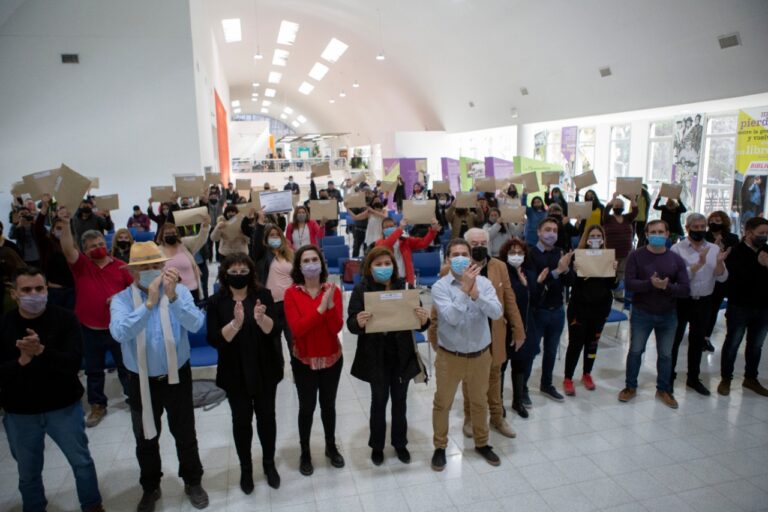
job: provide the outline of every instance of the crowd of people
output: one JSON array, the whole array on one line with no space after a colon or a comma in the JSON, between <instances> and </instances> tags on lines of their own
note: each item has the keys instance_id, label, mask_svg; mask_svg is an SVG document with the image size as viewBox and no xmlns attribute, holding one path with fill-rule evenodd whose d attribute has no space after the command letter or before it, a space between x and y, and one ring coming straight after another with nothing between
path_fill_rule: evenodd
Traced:
<instances>
[{"instance_id":1,"label":"crowd of people","mask_svg":"<svg viewBox=\"0 0 768 512\"><path fill-rule=\"evenodd\" d=\"M510 367L512 389L511 410L528 419L533 399L528 387L536 355L542 353L540 395L560 403L576 393L576 369L582 360L581 382L587 391L598 386L593 372L603 328L616 298L631 304L630 338L620 402L630 402L638 393L641 359L652 331L655 335L657 358L656 398L668 407L676 408L677 357L688 329L686 386L703 396L711 394L701 376L701 353L713 349L711 337L723 298L728 298L718 394L730 395L739 346L746 336L744 388L768 397L757 377L762 346L768 331L768 219L749 218L741 239L731 234L727 213L687 213L681 202L653 203L663 218L651 220L648 190L631 199L615 194L604 206L591 189L583 197L594 206L590 217L570 219L564 192L556 187L540 197L511 186L497 193L479 193L474 208L456 207L452 194L434 194L417 182L408 198L436 199L432 224L411 226L406 217L396 222L388 211L402 208L402 182L391 196L380 187L347 181L341 190L363 192L367 206L349 209L352 257L362 256L360 274L345 311L342 291L331 277L320 245L323 237L338 232L337 219L311 220L309 203L297 205L289 215L237 208L246 201L231 188L212 187L203 196L162 203L155 214L151 197L145 214L137 204L125 227L111 234L115 222L88 197L72 213L51 198L15 203L8 240L0 234L4 294L8 299L0 341L0 404L10 449L17 463L24 510L45 510L42 475L45 434L61 448L72 467L82 510L103 511L95 465L89 451L86 429L96 427L107 414L108 399L104 392L106 353L110 352L131 416L142 496L136 510L150 512L161 495L160 418L166 413L186 494L195 509L208 507L193 411L189 334L205 329L208 343L218 351L217 385L224 390L231 410L233 439L240 465L240 487L246 495L254 491L252 442L254 414L266 484L275 489L281 486L276 464L276 392L284 374L284 337L298 400L299 470L302 475L314 474L310 440L314 413L319 401L325 443L324 454L334 468L346 466L336 438L336 397L344 363L340 334L344 326L358 339L350 375L371 385L369 445L374 466L385 463L386 407L391 399L391 444L399 461L409 463L407 401L410 380L423 381L431 370L422 363L411 330L367 332L374 313L366 309L367 292L398 292L418 285L412 260L414 251L443 251L441 276L431 289L431 306L420 304L408 312L435 348L432 470L445 469L450 410L460 383L464 400L464 435L474 439L476 454L493 466L502 462L489 443L491 429L510 439L517 435L507 420L503 397L505 370ZM608 248L616 257L607 263L608 277L585 277L587 258ZM194 206L206 206L209 216L198 224L178 226L174 214ZM556 355L567 324L567 342L562 387L555 384ZM526 207L526 222L505 222L500 207L508 204ZM310 199L344 199L331 181L320 191L312 180ZM208 294L208 265L219 260L216 293ZM155 222L154 240L136 241L137 233L148 232ZM84 393L90 409L86 415L80 403ZM300 192L291 178L284 189ZM85 390L78 375L85 369Z\"/></svg>"}]
</instances>

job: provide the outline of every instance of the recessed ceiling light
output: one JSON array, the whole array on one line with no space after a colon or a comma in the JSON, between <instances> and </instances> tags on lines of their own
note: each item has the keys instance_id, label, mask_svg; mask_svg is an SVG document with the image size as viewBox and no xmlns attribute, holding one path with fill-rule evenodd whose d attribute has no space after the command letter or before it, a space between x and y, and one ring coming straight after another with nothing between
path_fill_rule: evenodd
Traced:
<instances>
[{"instance_id":1,"label":"recessed ceiling light","mask_svg":"<svg viewBox=\"0 0 768 512\"><path fill-rule=\"evenodd\" d=\"M263 100L262 105L265 107L271 106L272 102L269 100Z\"/></svg>"},{"instance_id":2,"label":"recessed ceiling light","mask_svg":"<svg viewBox=\"0 0 768 512\"><path fill-rule=\"evenodd\" d=\"M280 83L283 74L275 71L273 71L269 73L268 78L268 82L271 83L276 84Z\"/></svg>"},{"instance_id":3,"label":"recessed ceiling light","mask_svg":"<svg viewBox=\"0 0 768 512\"><path fill-rule=\"evenodd\" d=\"M272 64L274 65L283 67L287 65L287 60L290 54L290 52L286 50L282 49L275 49L273 55Z\"/></svg>"},{"instance_id":4,"label":"recessed ceiling light","mask_svg":"<svg viewBox=\"0 0 768 512\"><path fill-rule=\"evenodd\" d=\"M345 98L346 96L346 94L344 90L342 90L339 94L339 95L341 98Z\"/></svg>"},{"instance_id":5,"label":"recessed ceiling light","mask_svg":"<svg viewBox=\"0 0 768 512\"><path fill-rule=\"evenodd\" d=\"M299 27L298 23L283 20L281 23L277 39L277 44L289 45L289 46L294 44Z\"/></svg>"},{"instance_id":6,"label":"recessed ceiling light","mask_svg":"<svg viewBox=\"0 0 768 512\"><path fill-rule=\"evenodd\" d=\"M241 108L236 108L232 111L236 114L238 114L242 112Z\"/></svg>"},{"instance_id":7,"label":"recessed ceiling light","mask_svg":"<svg viewBox=\"0 0 768 512\"><path fill-rule=\"evenodd\" d=\"M293 109L291 107L287 106L284 108L284 112L289 115L293 113Z\"/></svg>"},{"instance_id":8,"label":"recessed ceiling light","mask_svg":"<svg viewBox=\"0 0 768 512\"><path fill-rule=\"evenodd\" d=\"M269 109L267 108L262 108L261 107L260 112L266 114L269 112Z\"/></svg>"},{"instance_id":9,"label":"recessed ceiling light","mask_svg":"<svg viewBox=\"0 0 768 512\"><path fill-rule=\"evenodd\" d=\"M241 23L239 18L232 19L222 19L222 27L223 29L225 42L229 43L241 41L242 37L241 28Z\"/></svg>"},{"instance_id":10,"label":"recessed ceiling light","mask_svg":"<svg viewBox=\"0 0 768 512\"><path fill-rule=\"evenodd\" d=\"M271 97L269 98L275 97L276 93L276 90L271 88L267 88L266 90L265 88L264 95L267 97Z\"/></svg>"},{"instance_id":11,"label":"recessed ceiling light","mask_svg":"<svg viewBox=\"0 0 768 512\"><path fill-rule=\"evenodd\" d=\"M240 102L239 100L235 100L231 102L231 106L234 107L240 107Z\"/></svg>"},{"instance_id":12,"label":"recessed ceiling light","mask_svg":"<svg viewBox=\"0 0 768 512\"><path fill-rule=\"evenodd\" d=\"M253 88L254 86L255 88L260 86L260 83L256 82L253 82L252 84Z\"/></svg>"},{"instance_id":13,"label":"recessed ceiling light","mask_svg":"<svg viewBox=\"0 0 768 512\"><path fill-rule=\"evenodd\" d=\"M320 56L325 60L334 63L341 57L348 48L348 45L341 41L333 37Z\"/></svg>"},{"instance_id":14,"label":"recessed ceiling light","mask_svg":"<svg viewBox=\"0 0 768 512\"><path fill-rule=\"evenodd\" d=\"M360 86L359 82L356 79L355 82L352 84L353 88L359 88Z\"/></svg>"},{"instance_id":15,"label":"recessed ceiling light","mask_svg":"<svg viewBox=\"0 0 768 512\"><path fill-rule=\"evenodd\" d=\"M263 56L257 48L257 53L254 55L254 59L257 60L262 60L263 58Z\"/></svg>"},{"instance_id":16,"label":"recessed ceiling light","mask_svg":"<svg viewBox=\"0 0 768 512\"><path fill-rule=\"evenodd\" d=\"M253 102L257 102L260 100L256 97L252 97L251 100Z\"/></svg>"},{"instance_id":17,"label":"recessed ceiling light","mask_svg":"<svg viewBox=\"0 0 768 512\"><path fill-rule=\"evenodd\" d=\"M313 90L315 86L311 84L305 81L306 82L302 82L302 83L298 89L301 93L306 95L310 94Z\"/></svg>"},{"instance_id":18,"label":"recessed ceiling light","mask_svg":"<svg viewBox=\"0 0 768 512\"><path fill-rule=\"evenodd\" d=\"M255 92L253 92L252 95L252 97L258 97L259 95L259 93Z\"/></svg>"},{"instance_id":19,"label":"recessed ceiling light","mask_svg":"<svg viewBox=\"0 0 768 512\"><path fill-rule=\"evenodd\" d=\"M329 103L333 104L334 102L335 104L335 99L329 99Z\"/></svg>"},{"instance_id":20,"label":"recessed ceiling light","mask_svg":"<svg viewBox=\"0 0 768 512\"><path fill-rule=\"evenodd\" d=\"M291 123L293 127L297 128L301 125L296 121L295 120Z\"/></svg>"},{"instance_id":21,"label":"recessed ceiling light","mask_svg":"<svg viewBox=\"0 0 768 512\"><path fill-rule=\"evenodd\" d=\"M288 116L284 113L282 113L281 115L280 113L280 118L284 120L287 119Z\"/></svg>"},{"instance_id":22,"label":"recessed ceiling light","mask_svg":"<svg viewBox=\"0 0 768 512\"><path fill-rule=\"evenodd\" d=\"M298 121L303 124L304 123L308 120L302 115L298 115L297 118Z\"/></svg>"},{"instance_id":23,"label":"recessed ceiling light","mask_svg":"<svg viewBox=\"0 0 768 512\"><path fill-rule=\"evenodd\" d=\"M329 68L322 63L316 62L310 71L309 76L315 80L319 81L323 79L327 72L328 72Z\"/></svg>"},{"instance_id":24,"label":"recessed ceiling light","mask_svg":"<svg viewBox=\"0 0 768 512\"><path fill-rule=\"evenodd\" d=\"M380 61L384 61L386 58L384 53L382 52L381 52L376 56L376 60Z\"/></svg>"}]
</instances>

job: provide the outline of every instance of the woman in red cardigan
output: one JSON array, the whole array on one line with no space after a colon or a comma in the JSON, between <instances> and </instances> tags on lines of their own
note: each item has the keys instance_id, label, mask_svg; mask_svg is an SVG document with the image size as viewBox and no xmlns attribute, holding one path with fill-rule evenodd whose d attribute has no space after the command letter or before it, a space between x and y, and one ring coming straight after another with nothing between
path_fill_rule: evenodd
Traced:
<instances>
[{"instance_id":1,"label":"woman in red cardigan","mask_svg":"<svg viewBox=\"0 0 768 512\"><path fill-rule=\"evenodd\" d=\"M401 275L404 274L406 280L409 285L413 286L415 281L412 254L413 251L421 250L427 248L432 242L441 229L440 225L436 219L432 218L431 228L425 236L420 238L410 237L402 237L404 227L407 223L407 219L403 218L400 223L400 227L396 229L396 224L394 220L390 218L385 218L382 223L383 238L375 242L377 246L384 246L390 249L394 253L398 269Z\"/></svg>"},{"instance_id":2,"label":"woman in red cardigan","mask_svg":"<svg viewBox=\"0 0 768 512\"><path fill-rule=\"evenodd\" d=\"M320 250L314 245L304 245L296 252L291 275L294 283L285 291L284 302L286 321L293 335L294 346L291 356L291 364L299 400L299 411L298 420L301 449L300 472L307 477L313 473L309 442L314 413L319 396L326 445L325 454L335 468L344 467L345 462L335 443L335 426L336 420L335 401L343 364L342 351L339 334L343 326L343 305L341 291L335 284L327 282L327 267Z\"/></svg>"},{"instance_id":3,"label":"woman in red cardigan","mask_svg":"<svg viewBox=\"0 0 768 512\"><path fill-rule=\"evenodd\" d=\"M291 248L294 249L307 245L314 245L318 246L325 233L325 221L320 224L313 220L310 220L307 208L303 206L297 206L294 210L292 223L287 226L285 235Z\"/></svg>"}]
</instances>

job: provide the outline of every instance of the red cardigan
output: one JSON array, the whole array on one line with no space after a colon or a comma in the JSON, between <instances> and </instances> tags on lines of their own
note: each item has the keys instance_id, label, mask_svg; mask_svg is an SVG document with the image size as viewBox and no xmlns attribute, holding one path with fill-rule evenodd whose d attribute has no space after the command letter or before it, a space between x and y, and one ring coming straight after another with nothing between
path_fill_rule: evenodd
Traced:
<instances>
[{"instance_id":1,"label":"red cardigan","mask_svg":"<svg viewBox=\"0 0 768 512\"><path fill-rule=\"evenodd\" d=\"M335 287L333 299L334 306L321 315L317 311L323 296L324 291L330 286L336 286L330 283L323 283L321 291L314 299L307 293L302 285L293 284L286 290L284 298L284 308L287 324L293 336L293 355L305 364L309 365L313 369L321 369L331 367L341 356L342 352L338 334L343 329L343 302L340 289Z\"/></svg>"},{"instance_id":2,"label":"red cardigan","mask_svg":"<svg viewBox=\"0 0 768 512\"><path fill-rule=\"evenodd\" d=\"M322 239L325 233L325 227L312 220L308 220L306 223L306 227L309 231L310 239L310 243L319 247L320 243L320 239ZM292 222L286 227L286 231L285 235L289 245L292 249L296 250L297 248L293 246L292 236L294 228Z\"/></svg>"},{"instance_id":3,"label":"red cardigan","mask_svg":"<svg viewBox=\"0 0 768 512\"><path fill-rule=\"evenodd\" d=\"M397 228L389 237L382 239L376 241L375 246L385 246L394 251L394 246L399 239L400 242L399 248L405 267L405 278L409 285L413 285L415 279L412 257L413 250L420 250L429 246L437 235L437 231L430 228L428 234L420 238L414 238L408 237L400 240L400 237L403 232L402 228Z\"/></svg>"}]
</instances>

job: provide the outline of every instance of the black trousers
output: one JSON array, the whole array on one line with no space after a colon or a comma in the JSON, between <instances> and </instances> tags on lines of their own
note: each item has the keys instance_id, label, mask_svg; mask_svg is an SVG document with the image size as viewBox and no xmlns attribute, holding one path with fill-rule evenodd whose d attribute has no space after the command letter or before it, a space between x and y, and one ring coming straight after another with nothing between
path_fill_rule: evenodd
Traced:
<instances>
[{"instance_id":1,"label":"black trousers","mask_svg":"<svg viewBox=\"0 0 768 512\"><path fill-rule=\"evenodd\" d=\"M202 263L198 263L198 267L200 271L201 279L201 283L202 297L198 296L198 300L202 299L207 300L209 296L208 292L209 270L206 262L205 261Z\"/></svg>"},{"instance_id":2,"label":"black trousers","mask_svg":"<svg viewBox=\"0 0 768 512\"><path fill-rule=\"evenodd\" d=\"M716 283L715 288L711 296L709 321L705 333L705 338L710 338L716 325L721 305L726 295L726 291L724 283Z\"/></svg>"},{"instance_id":3,"label":"black trousers","mask_svg":"<svg viewBox=\"0 0 768 512\"><path fill-rule=\"evenodd\" d=\"M237 395L228 394L227 398L232 412L232 424L234 441L241 468L248 471L252 471L251 445L253 437L252 420L255 412L257 432L262 449L263 466L274 465L276 437L275 398L277 388L276 384L264 390L257 396Z\"/></svg>"},{"instance_id":4,"label":"black trousers","mask_svg":"<svg viewBox=\"0 0 768 512\"><path fill-rule=\"evenodd\" d=\"M647 245L647 238L645 233L645 229L646 221L635 221L634 225L637 237L637 241L636 248L640 248Z\"/></svg>"},{"instance_id":5,"label":"black trousers","mask_svg":"<svg viewBox=\"0 0 768 512\"><path fill-rule=\"evenodd\" d=\"M712 295L697 300L686 298L677 300L677 310L678 320L672 352L673 381L676 376L676 365L680 346L685 333L686 325L689 325L688 344L688 380L699 380L701 356L705 346L706 331L710 322Z\"/></svg>"},{"instance_id":6,"label":"black trousers","mask_svg":"<svg viewBox=\"0 0 768 512\"><path fill-rule=\"evenodd\" d=\"M369 446L375 450L383 450L386 436L386 414L387 404L391 396L392 403L391 410L392 421L391 426L391 445L396 448L401 448L407 446L407 420L406 416L407 406L407 393L410 381L403 382L395 368L382 368L387 377L385 381L375 382L370 383L371 390L370 429Z\"/></svg>"},{"instance_id":7,"label":"black trousers","mask_svg":"<svg viewBox=\"0 0 768 512\"><path fill-rule=\"evenodd\" d=\"M154 439L145 440L143 432L139 376L132 372L128 373L132 425L136 441L136 453L140 469L140 483L145 493L158 489L162 478L159 438L161 431L161 418L164 411L168 413L168 425L176 443L176 448L179 465L178 475L188 485L199 485L203 474L203 468L200 460L196 435L192 391L191 367L188 363L179 369L179 383L171 386L167 380L150 379L151 400L157 435Z\"/></svg>"},{"instance_id":8,"label":"black trousers","mask_svg":"<svg viewBox=\"0 0 768 512\"><path fill-rule=\"evenodd\" d=\"M360 248L363 247L363 251L365 251L365 244L364 244L366 233L366 229L359 229L355 228L353 231L353 246L352 257L355 258L359 257L360 253Z\"/></svg>"},{"instance_id":9,"label":"black trousers","mask_svg":"<svg viewBox=\"0 0 768 512\"><path fill-rule=\"evenodd\" d=\"M569 337L565 362L565 378L572 379L580 357L583 351L584 356L583 367L583 373L590 374L595 363L599 340L607 318L603 308L581 308L577 309L570 304L567 310L568 331Z\"/></svg>"},{"instance_id":10,"label":"black trousers","mask_svg":"<svg viewBox=\"0 0 768 512\"><path fill-rule=\"evenodd\" d=\"M284 301L280 301L275 303L274 309L276 313L276 318L274 319L274 324L272 334L280 338L281 338L284 333L286 340L286 344L288 348L288 353L292 355L293 341L292 334L286 320L284 306Z\"/></svg>"},{"instance_id":11,"label":"black trousers","mask_svg":"<svg viewBox=\"0 0 768 512\"><path fill-rule=\"evenodd\" d=\"M336 396L343 366L343 356L331 367L319 370L313 370L307 365L292 356L291 364L299 401L299 408L298 421L300 440L302 450L309 450L309 443L314 413L319 396L321 411L321 418L324 429L326 445L335 445L335 437L336 413L335 406Z\"/></svg>"},{"instance_id":12,"label":"black trousers","mask_svg":"<svg viewBox=\"0 0 768 512\"><path fill-rule=\"evenodd\" d=\"M504 377L508 364L511 368L511 379L513 395L512 402L513 406L521 402L524 392L527 392L527 382L530 377L535 356L534 357L522 359L509 359L503 363L500 369L501 375L501 399L503 405Z\"/></svg>"}]
</instances>

